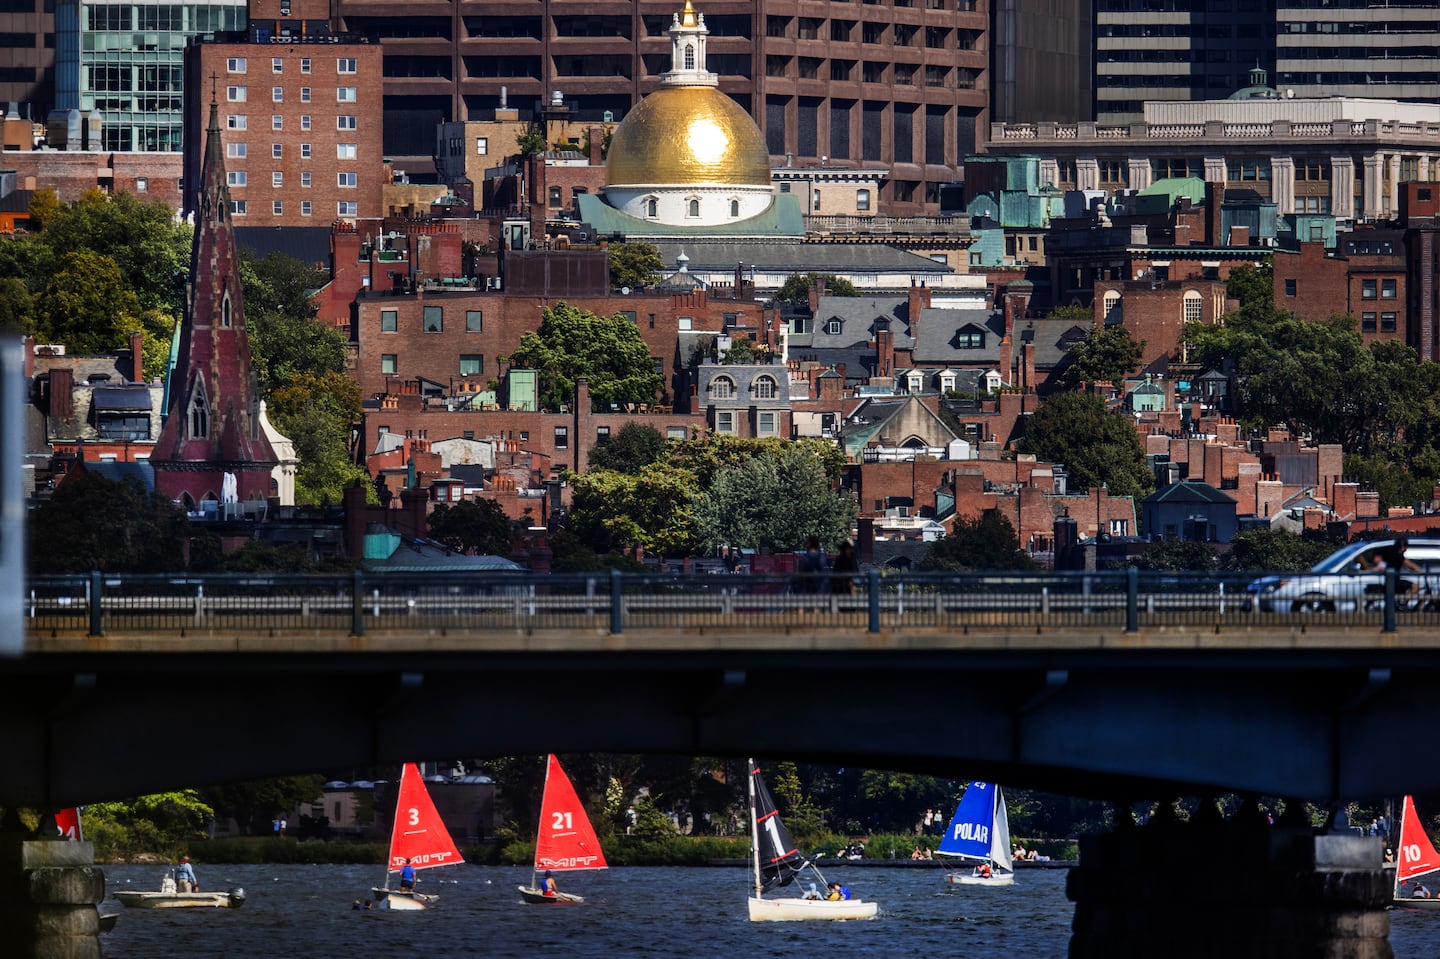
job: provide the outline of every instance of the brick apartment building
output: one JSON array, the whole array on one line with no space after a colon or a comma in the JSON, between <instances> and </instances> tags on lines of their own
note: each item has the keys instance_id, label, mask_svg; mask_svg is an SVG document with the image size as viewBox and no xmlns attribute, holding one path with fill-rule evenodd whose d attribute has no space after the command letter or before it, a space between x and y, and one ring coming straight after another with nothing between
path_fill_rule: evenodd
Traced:
<instances>
[{"instance_id":1,"label":"brick apartment building","mask_svg":"<svg viewBox=\"0 0 1440 959\"><path fill-rule=\"evenodd\" d=\"M237 226L326 226L335 220L381 216L385 170L380 109L383 83L381 51L377 45L332 31L326 0L251 0L247 32L194 41L185 51L184 212L194 210L204 143L202 123L212 96L221 106L230 194Z\"/></svg>"}]
</instances>

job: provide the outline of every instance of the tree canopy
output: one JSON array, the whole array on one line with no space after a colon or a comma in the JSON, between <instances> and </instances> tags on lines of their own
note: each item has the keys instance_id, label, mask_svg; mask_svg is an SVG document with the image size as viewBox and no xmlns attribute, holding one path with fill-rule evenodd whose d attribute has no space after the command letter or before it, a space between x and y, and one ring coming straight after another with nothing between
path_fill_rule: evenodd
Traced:
<instances>
[{"instance_id":1,"label":"tree canopy","mask_svg":"<svg viewBox=\"0 0 1440 959\"><path fill-rule=\"evenodd\" d=\"M118 483L92 472L60 482L53 494L32 512L27 521L29 571L37 574L86 572L97 569L112 572L147 572L185 569L185 545L191 529L184 512L164 498L145 491L137 479Z\"/></svg>"},{"instance_id":2,"label":"tree canopy","mask_svg":"<svg viewBox=\"0 0 1440 959\"><path fill-rule=\"evenodd\" d=\"M1021 451L1035 454L1039 459L1064 465L1074 487L1089 490L1105 484L1112 496L1132 496L1138 501L1153 489L1153 475L1146 463L1144 449L1132 423L1121 414L1110 412L1100 397L1067 392L1056 394L1045 401L1028 420L1020 446Z\"/></svg>"},{"instance_id":3,"label":"tree canopy","mask_svg":"<svg viewBox=\"0 0 1440 959\"><path fill-rule=\"evenodd\" d=\"M612 470L633 475L638 474L641 469L662 459L666 454L667 438L653 427L632 421L625 424L607 443L593 447L588 454L589 464L592 469Z\"/></svg>"},{"instance_id":4,"label":"tree canopy","mask_svg":"<svg viewBox=\"0 0 1440 959\"><path fill-rule=\"evenodd\" d=\"M344 488L358 482L368 485L369 477L364 467L356 464L350 448L352 426L360 417L360 395L358 382L343 373L327 372L322 374L300 373L272 392L267 403L267 414L273 426L294 443L298 460L295 488L296 503L322 505L342 502Z\"/></svg>"},{"instance_id":5,"label":"tree canopy","mask_svg":"<svg viewBox=\"0 0 1440 959\"><path fill-rule=\"evenodd\" d=\"M490 499L462 500L454 504L438 504L428 518L428 527L430 538L462 554L509 556L511 541L511 522L500 505Z\"/></svg>"},{"instance_id":6,"label":"tree canopy","mask_svg":"<svg viewBox=\"0 0 1440 959\"><path fill-rule=\"evenodd\" d=\"M847 538L855 516L855 502L832 488L823 460L799 445L785 445L777 451L751 456L740 462L718 468L696 506L696 517L701 529L702 546L711 550L724 546L777 551L801 550L811 535L830 547Z\"/></svg>"},{"instance_id":7,"label":"tree canopy","mask_svg":"<svg viewBox=\"0 0 1440 959\"><path fill-rule=\"evenodd\" d=\"M1036 566L1027 553L1019 547L1017 534L1011 521L996 509L985 510L979 517L956 516L949 534L933 543L918 568L925 571L1030 570Z\"/></svg>"},{"instance_id":8,"label":"tree canopy","mask_svg":"<svg viewBox=\"0 0 1440 959\"><path fill-rule=\"evenodd\" d=\"M507 358L513 367L537 370L540 407L553 410L574 401L577 380L587 378L592 402L602 408L612 404L653 402L663 387L663 380L636 324L621 313L605 317L559 302L543 310L539 330L524 332L518 349Z\"/></svg>"},{"instance_id":9,"label":"tree canopy","mask_svg":"<svg viewBox=\"0 0 1440 959\"><path fill-rule=\"evenodd\" d=\"M632 241L612 244L607 248L612 289L628 288L634 290L639 290L650 286L659 280L665 265L657 247L649 242Z\"/></svg>"},{"instance_id":10,"label":"tree canopy","mask_svg":"<svg viewBox=\"0 0 1440 959\"><path fill-rule=\"evenodd\" d=\"M786 303L806 306L809 302L810 289L823 281L829 295L840 297L855 297L861 294L848 279L828 274L813 273L791 274L773 297L775 303Z\"/></svg>"},{"instance_id":11,"label":"tree canopy","mask_svg":"<svg viewBox=\"0 0 1440 959\"><path fill-rule=\"evenodd\" d=\"M1075 343L1069 348L1059 382L1062 387L1072 389L1088 384L1119 384L1128 375L1138 369L1143 356L1145 341L1136 342L1125 327L1118 325L1090 328L1085 337Z\"/></svg>"}]
</instances>

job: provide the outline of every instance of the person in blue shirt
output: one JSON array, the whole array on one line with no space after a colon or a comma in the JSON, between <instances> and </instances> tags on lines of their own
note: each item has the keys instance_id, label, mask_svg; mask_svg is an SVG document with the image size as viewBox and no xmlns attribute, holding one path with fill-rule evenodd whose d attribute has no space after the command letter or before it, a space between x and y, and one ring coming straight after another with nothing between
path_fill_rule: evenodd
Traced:
<instances>
[{"instance_id":1,"label":"person in blue shirt","mask_svg":"<svg viewBox=\"0 0 1440 959\"><path fill-rule=\"evenodd\" d=\"M411 860L407 859L400 873L400 890L403 892L413 892L415 883L415 870L411 864Z\"/></svg>"},{"instance_id":2,"label":"person in blue shirt","mask_svg":"<svg viewBox=\"0 0 1440 959\"><path fill-rule=\"evenodd\" d=\"M175 869L174 874L177 892L186 893L199 891L197 878L187 856L182 856L179 863Z\"/></svg>"},{"instance_id":3,"label":"person in blue shirt","mask_svg":"<svg viewBox=\"0 0 1440 959\"><path fill-rule=\"evenodd\" d=\"M555 897L558 892L558 887L554 879L550 870L546 870L541 881L540 886L542 894L548 897Z\"/></svg>"}]
</instances>

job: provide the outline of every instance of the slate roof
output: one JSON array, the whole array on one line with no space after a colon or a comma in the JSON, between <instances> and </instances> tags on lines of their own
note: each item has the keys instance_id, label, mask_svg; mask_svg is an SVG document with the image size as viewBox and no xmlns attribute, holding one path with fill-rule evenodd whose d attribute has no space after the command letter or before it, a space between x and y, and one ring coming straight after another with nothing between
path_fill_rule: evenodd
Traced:
<instances>
[{"instance_id":1,"label":"slate roof","mask_svg":"<svg viewBox=\"0 0 1440 959\"><path fill-rule=\"evenodd\" d=\"M328 264L330 259L330 227L295 227L291 226L257 227L235 226L234 231L237 244L251 255L262 258L273 252L281 253L307 264Z\"/></svg>"},{"instance_id":2,"label":"slate roof","mask_svg":"<svg viewBox=\"0 0 1440 959\"><path fill-rule=\"evenodd\" d=\"M789 336L789 343L791 351L812 349L823 350L862 346L874 339L875 329L887 321L897 349L910 349L915 342L910 330L907 297L885 296L840 297L826 296L821 298L811 324L811 332ZM832 320L840 320L840 333L828 332Z\"/></svg>"},{"instance_id":3,"label":"slate roof","mask_svg":"<svg viewBox=\"0 0 1440 959\"><path fill-rule=\"evenodd\" d=\"M1146 497L1142 502L1146 504L1172 503L1177 504L1202 503L1236 506L1237 500L1205 483L1191 480L1186 480L1163 487Z\"/></svg>"}]
</instances>

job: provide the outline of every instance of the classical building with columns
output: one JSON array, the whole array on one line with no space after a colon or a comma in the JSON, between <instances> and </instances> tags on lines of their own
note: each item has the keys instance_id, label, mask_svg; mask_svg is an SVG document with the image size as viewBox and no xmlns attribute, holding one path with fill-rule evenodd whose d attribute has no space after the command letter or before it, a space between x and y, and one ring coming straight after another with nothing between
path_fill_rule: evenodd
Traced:
<instances>
[{"instance_id":1,"label":"classical building with columns","mask_svg":"<svg viewBox=\"0 0 1440 959\"><path fill-rule=\"evenodd\" d=\"M1191 176L1232 189L1248 189L1276 204L1278 214L1324 214L1358 221L1391 219L1399 213L1400 183L1440 179L1440 105L1345 97L1309 98L1286 96L1265 85L1264 70L1252 71L1252 85L1223 100L1146 101L1143 121L1127 125L1045 122L992 124L987 154L1041 157L1041 180L1063 190L1139 191L1162 177Z\"/></svg>"}]
</instances>

